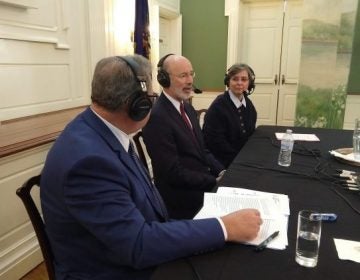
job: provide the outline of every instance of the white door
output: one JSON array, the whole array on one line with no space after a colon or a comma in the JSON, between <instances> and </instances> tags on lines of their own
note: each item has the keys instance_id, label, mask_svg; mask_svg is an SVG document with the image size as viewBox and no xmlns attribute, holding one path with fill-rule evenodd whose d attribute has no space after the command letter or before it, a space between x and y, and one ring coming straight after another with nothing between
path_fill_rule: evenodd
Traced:
<instances>
[{"instance_id":1,"label":"white door","mask_svg":"<svg viewBox=\"0 0 360 280\"><path fill-rule=\"evenodd\" d=\"M159 20L159 56L160 58L169 53L171 53L171 46L170 42L171 36L171 24L170 20L162 17L160 17Z\"/></svg>"},{"instance_id":2,"label":"white door","mask_svg":"<svg viewBox=\"0 0 360 280\"><path fill-rule=\"evenodd\" d=\"M270 1L265 1L248 2L244 3L241 9L240 24L239 49L240 53L239 61L247 63L254 69L256 76L256 88L251 98L255 105L258 112L258 120L256 124L293 126L294 122L296 103L296 97L299 74L299 68L301 49L301 22L302 1L296 0L281 0L268 2Z\"/></svg>"},{"instance_id":3,"label":"white door","mask_svg":"<svg viewBox=\"0 0 360 280\"><path fill-rule=\"evenodd\" d=\"M169 53L181 54L181 49L182 45L181 41L182 27L182 17L179 13L168 10L160 6L160 7L156 5L152 14L157 17L155 18L158 20L154 20L154 26L158 26L158 33L154 31L154 35L152 45L152 55L151 59L153 66L153 78L154 76L153 90L158 93L161 92L161 86L156 82L157 70L157 64L160 58Z\"/></svg>"}]
</instances>

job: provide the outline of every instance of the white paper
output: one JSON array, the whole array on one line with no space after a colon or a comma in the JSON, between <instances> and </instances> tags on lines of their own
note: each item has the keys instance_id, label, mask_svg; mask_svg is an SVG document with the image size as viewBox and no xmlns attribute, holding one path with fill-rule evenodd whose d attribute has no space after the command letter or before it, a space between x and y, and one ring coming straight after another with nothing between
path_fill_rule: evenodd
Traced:
<instances>
[{"instance_id":1,"label":"white paper","mask_svg":"<svg viewBox=\"0 0 360 280\"><path fill-rule=\"evenodd\" d=\"M248 195L259 196L261 195L268 196L272 199L279 210L282 214L286 215L290 215L289 198L287 195L274 193L258 191L242 188L235 188L231 187L219 186L218 191L217 189L217 194L230 195Z\"/></svg>"},{"instance_id":2,"label":"white paper","mask_svg":"<svg viewBox=\"0 0 360 280\"><path fill-rule=\"evenodd\" d=\"M269 243L268 243L266 247L268 248L281 250L285 249L288 244L287 231L287 226L286 221L276 220L263 219L263 224L262 224L258 235L255 239L251 241L246 243L246 244L253 245L257 246L258 245L271 235L274 231L279 231L279 235Z\"/></svg>"},{"instance_id":3,"label":"white paper","mask_svg":"<svg viewBox=\"0 0 360 280\"><path fill-rule=\"evenodd\" d=\"M279 218L280 214L279 209L274 202L270 197L262 196L242 195L236 196L224 195L213 193L204 193L204 206L196 216L196 218L200 218L219 217L241 209L245 209L250 208L256 209L260 212L262 219L275 219Z\"/></svg>"},{"instance_id":4,"label":"white paper","mask_svg":"<svg viewBox=\"0 0 360 280\"><path fill-rule=\"evenodd\" d=\"M339 259L345 260L349 260L354 261L360 263L360 242L347 240L341 239L335 239L334 237L334 242L337 250Z\"/></svg>"},{"instance_id":5,"label":"white paper","mask_svg":"<svg viewBox=\"0 0 360 280\"><path fill-rule=\"evenodd\" d=\"M230 213L241 209L250 208L256 209L260 212L263 222L258 235L257 238L245 244L258 245L274 232L279 230L279 235L267 245L268 248L277 249L285 249L288 244L287 232L289 209L289 200L286 195L256 191L247 189L237 188L219 187L217 193L204 193L204 206L195 217L194 219L198 219L214 217L220 217Z\"/></svg>"},{"instance_id":6,"label":"white paper","mask_svg":"<svg viewBox=\"0 0 360 280\"><path fill-rule=\"evenodd\" d=\"M296 134L292 133L293 137L294 140L303 141L309 141L313 142L316 141L320 141L320 139L314 134ZM285 133L275 133L277 140L281 140L284 134Z\"/></svg>"}]
</instances>

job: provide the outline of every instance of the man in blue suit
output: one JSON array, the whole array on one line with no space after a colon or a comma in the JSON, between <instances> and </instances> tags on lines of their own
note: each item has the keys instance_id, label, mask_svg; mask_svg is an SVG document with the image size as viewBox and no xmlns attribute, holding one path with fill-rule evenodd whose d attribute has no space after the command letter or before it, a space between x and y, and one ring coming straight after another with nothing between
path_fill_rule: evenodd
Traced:
<instances>
[{"instance_id":1,"label":"man in blue suit","mask_svg":"<svg viewBox=\"0 0 360 280\"><path fill-rule=\"evenodd\" d=\"M148 279L154 267L158 264L197 253L222 247L226 241L242 242L255 238L262 222L258 211L251 209L241 210L219 218L196 220L173 221L169 219L161 197L134 153L131 135L143 127L147 122L151 108L151 102L147 95L151 93L151 65L144 57L137 56L111 57L100 60L96 66L92 84L92 104L66 127L54 144L47 157L41 179L41 200L46 228L54 255L56 276L56 280L75 279L117 280L122 279Z\"/></svg>"}]
</instances>

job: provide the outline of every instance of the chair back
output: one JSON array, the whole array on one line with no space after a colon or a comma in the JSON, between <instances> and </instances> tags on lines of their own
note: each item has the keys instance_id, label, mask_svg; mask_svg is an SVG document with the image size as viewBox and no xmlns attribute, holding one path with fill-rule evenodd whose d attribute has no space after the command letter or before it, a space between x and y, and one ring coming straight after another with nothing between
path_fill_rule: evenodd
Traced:
<instances>
[{"instance_id":1,"label":"chair back","mask_svg":"<svg viewBox=\"0 0 360 280\"><path fill-rule=\"evenodd\" d=\"M199 119L199 123L201 128L203 127L204 119L205 115L207 111L207 109L198 109L200 110L196 110L198 121Z\"/></svg>"},{"instance_id":2,"label":"chair back","mask_svg":"<svg viewBox=\"0 0 360 280\"><path fill-rule=\"evenodd\" d=\"M147 153L145 144L144 144L142 131L140 129L140 131L136 133L133 137L133 139L137 149L139 157L145 167L150 174L151 168L149 168L147 159L146 154Z\"/></svg>"},{"instance_id":3,"label":"chair back","mask_svg":"<svg viewBox=\"0 0 360 280\"><path fill-rule=\"evenodd\" d=\"M51 247L45 229L45 225L41 216L37 208L31 195L31 190L34 185L40 186L41 175L37 175L27 180L21 187L17 189L16 193L21 199L25 207L29 217L34 229L42 252L47 270L48 274L49 280L55 280L55 273L53 261L54 259Z\"/></svg>"}]
</instances>

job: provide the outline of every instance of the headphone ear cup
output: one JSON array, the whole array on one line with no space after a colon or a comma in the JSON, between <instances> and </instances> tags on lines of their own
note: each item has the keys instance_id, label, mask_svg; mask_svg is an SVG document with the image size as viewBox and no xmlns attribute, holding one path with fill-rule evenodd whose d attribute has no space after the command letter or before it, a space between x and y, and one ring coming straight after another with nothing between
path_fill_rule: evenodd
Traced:
<instances>
[{"instance_id":1,"label":"headphone ear cup","mask_svg":"<svg viewBox=\"0 0 360 280\"><path fill-rule=\"evenodd\" d=\"M248 90L249 91L248 95L252 93L253 93L253 92L255 88L255 74L253 70L249 65L248 67L250 71L249 75L250 77L249 85Z\"/></svg>"},{"instance_id":2,"label":"headphone ear cup","mask_svg":"<svg viewBox=\"0 0 360 280\"><path fill-rule=\"evenodd\" d=\"M169 74L164 70L163 69L159 69L158 72L157 76L157 80L162 87L167 88L169 87L171 83L170 80Z\"/></svg>"},{"instance_id":3,"label":"headphone ear cup","mask_svg":"<svg viewBox=\"0 0 360 280\"><path fill-rule=\"evenodd\" d=\"M157 80L159 83L163 88L167 88L170 87L171 82L169 74L163 69L164 63L167 58L168 57L175 54L169 53L161 58L158 63L157 65L158 71L157 76Z\"/></svg>"},{"instance_id":4,"label":"headphone ear cup","mask_svg":"<svg viewBox=\"0 0 360 280\"><path fill-rule=\"evenodd\" d=\"M131 99L129 103L129 116L132 120L136 121L140 121L144 119L148 114L150 111L152 107L152 103L150 99L147 95L147 94L142 91L138 91L133 94Z\"/></svg>"},{"instance_id":5,"label":"headphone ear cup","mask_svg":"<svg viewBox=\"0 0 360 280\"><path fill-rule=\"evenodd\" d=\"M226 72L225 74L224 79L224 86L225 84L228 88L229 86L229 79L230 81L229 76Z\"/></svg>"},{"instance_id":6,"label":"headphone ear cup","mask_svg":"<svg viewBox=\"0 0 360 280\"><path fill-rule=\"evenodd\" d=\"M250 96L251 92L252 94L255 88L255 84L252 82L248 84L250 85L249 86L248 91L249 91L248 96L249 94Z\"/></svg>"}]
</instances>

